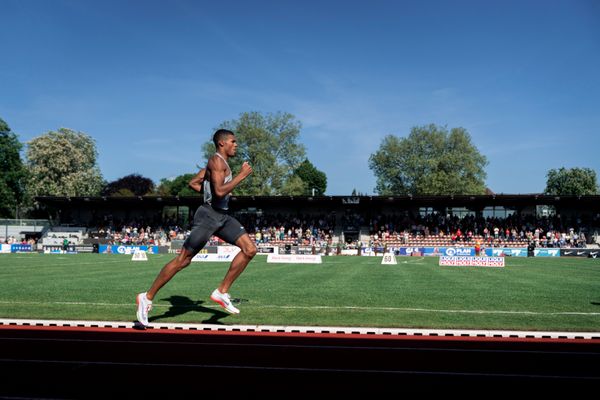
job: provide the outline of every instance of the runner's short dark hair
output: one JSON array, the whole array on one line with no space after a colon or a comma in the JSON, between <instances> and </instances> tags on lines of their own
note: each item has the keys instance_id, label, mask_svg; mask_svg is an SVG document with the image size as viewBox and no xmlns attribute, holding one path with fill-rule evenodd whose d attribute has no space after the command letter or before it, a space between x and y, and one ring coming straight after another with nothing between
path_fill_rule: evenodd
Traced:
<instances>
[{"instance_id":1,"label":"runner's short dark hair","mask_svg":"<svg viewBox=\"0 0 600 400\"><path fill-rule=\"evenodd\" d=\"M234 135L232 131L224 129L219 129L214 133L213 138L213 142L216 148L218 149L218 142L225 139L227 136Z\"/></svg>"}]
</instances>

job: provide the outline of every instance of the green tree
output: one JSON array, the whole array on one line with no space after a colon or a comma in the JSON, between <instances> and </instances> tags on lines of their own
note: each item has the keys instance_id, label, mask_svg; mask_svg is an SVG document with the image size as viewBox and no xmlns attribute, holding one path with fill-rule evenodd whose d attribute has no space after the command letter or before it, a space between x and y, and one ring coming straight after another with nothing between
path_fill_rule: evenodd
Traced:
<instances>
[{"instance_id":1,"label":"green tree","mask_svg":"<svg viewBox=\"0 0 600 400\"><path fill-rule=\"evenodd\" d=\"M307 187L306 183L300 177L296 175L292 175L290 178L285 181L281 189L281 193L286 195L295 196L299 196L306 195Z\"/></svg>"},{"instance_id":2,"label":"green tree","mask_svg":"<svg viewBox=\"0 0 600 400\"><path fill-rule=\"evenodd\" d=\"M594 195L598 194L598 189L597 176L595 171L589 168L573 168L567 169L563 167L559 169L550 169L547 174L547 181L544 193L551 195Z\"/></svg>"},{"instance_id":3,"label":"green tree","mask_svg":"<svg viewBox=\"0 0 600 400\"><path fill-rule=\"evenodd\" d=\"M124 177L120 178L105 185L105 186L102 190L102 195L109 196L141 196L151 194L154 192L154 182L149 178L144 177L138 174L131 174Z\"/></svg>"},{"instance_id":4,"label":"green tree","mask_svg":"<svg viewBox=\"0 0 600 400\"><path fill-rule=\"evenodd\" d=\"M238 186L235 191L237 195L278 195L295 194L288 191L298 189L297 180L294 176L294 172L305 158L305 147L298 142L301 126L300 122L296 121L294 116L287 113L263 114L256 112L241 113L238 119L222 123L219 127L233 131L238 139L238 152L237 157L232 158L230 164L234 174L238 171L243 161L248 161L252 167L253 173ZM213 142L209 141L203 145L203 150L206 160L215 153L215 148Z\"/></svg>"},{"instance_id":5,"label":"green tree","mask_svg":"<svg viewBox=\"0 0 600 400\"><path fill-rule=\"evenodd\" d=\"M26 184L27 172L21 159L20 153L22 146L17 137L11 130L6 122L0 118L0 217L7 218L17 218L17 209L24 206L27 197L26 192Z\"/></svg>"},{"instance_id":6,"label":"green tree","mask_svg":"<svg viewBox=\"0 0 600 400\"><path fill-rule=\"evenodd\" d=\"M99 194L104 184L101 173L97 164L97 152L95 142L91 137L83 133L60 127L59 131L51 131L28 142L26 156L30 177L28 186L31 196L94 196Z\"/></svg>"},{"instance_id":7,"label":"green tree","mask_svg":"<svg viewBox=\"0 0 600 400\"><path fill-rule=\"evenodd\" d=\"M377 182L375 191L381 195L401 195L484 194L486 189L485 184L486 174L484 168L487 164L487 160L471 142L470 134L463 128L454 128L450 130L432 124L425 126L412 128L408 137L404 138L389 135L384 138L378 150L369 157L369 166L376 176Z\"/></svg>"},{"instance_id":8,"label":"green tree","mask_svg":"<svg viewBox=\"0 0 600 400\"><path fill-rule=\"evenodd\" d=\"M312 195L314 190L314 194L319 196L324 194L327 186L327 178L325 173L319 170L306 158L295 171L294 174L300 178L305 184L305 191L301 194L308 195Z\"/></svg>"},{"instance_id":9,"label":"green tree","mask_svg":"<svg viewBox=\"0 0 600 400\"><path fill-rule=\"evenodd\" d=\"M197 195L197 192L188 186L189 181L196 175L193 173L189 173L178 176L172 180L168 179L162 179L157 189L156 188L157 193L165 196L169 195L176 196L190 196Z\"/></svg>"}]
</instances>

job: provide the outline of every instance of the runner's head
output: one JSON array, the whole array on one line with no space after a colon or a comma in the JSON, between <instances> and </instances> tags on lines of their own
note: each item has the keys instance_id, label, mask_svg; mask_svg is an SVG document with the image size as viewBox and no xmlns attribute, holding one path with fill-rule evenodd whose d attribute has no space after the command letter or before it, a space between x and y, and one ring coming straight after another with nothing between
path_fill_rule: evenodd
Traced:
<instances>
[{"instance_id":1,"label":"runner's head","mask_svg":"<svg viewBox=\"0 0 600 400\"><path fill-rule=\"evenodd\" d=\"M225 142L229 136L234 136L234 132L224 129L219 129L214 133L213 138L213 143L214 143L217 150L219 149L219 142Z\"/></svg>"},{"instance_id":2,"label":"runner's head","mask_svg":"<svg viewBox=\"0 0 600 400\"><path fill-rule=\"evenodd\" d=\"M226 154L229 157L235 156L237 148L237 143L234 132L224 129L218 129L213 136L213 141L216 147L216 151L224 155Z\"/></svg>"}]
</instances>

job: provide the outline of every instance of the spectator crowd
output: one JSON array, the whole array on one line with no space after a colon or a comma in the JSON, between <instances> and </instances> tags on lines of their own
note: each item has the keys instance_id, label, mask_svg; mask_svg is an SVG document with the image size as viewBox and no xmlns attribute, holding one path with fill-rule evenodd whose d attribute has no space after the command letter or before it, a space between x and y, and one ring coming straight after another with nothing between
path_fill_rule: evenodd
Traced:
<instances>
[{"instance_id":1,"label":"spectator crowd","mask_svg":"<svg viewBox=\"0 0 600 400\"><path fill-rule=\"evenodd\" d=\"M590 234L590 228L594 229L600 225L600 218L596 217L591 220L583 221L579 218L574 220L557 216L539 218L531 215L524 216L513 214L505 218L490 217L486 218L469 215L461 218L452 215L430 214L426 216L405 214L401 216L379 215L369 221L370 234L375 241L408 243L410 239L428 238L433 237L446 239L455 244L473 243L479 241L488 246L498 246L502 244L532 244L536 247L585 247L588 240L586 234Z\"/></svg>"},{"instance_id":2,"label":"spectator crowd","mask_svg":"<svg viewBox=\"0 0 600 400\"><path fill-rule=\"evenodd\" d=\"M359 232L368 226L370 243L361 243L368 246L395 245L414 245L430 243L429 239L441 239L444 244L463 245L473 245L476 241L486 246L514 245L519 246L532 244L536 247L586 247L586 244L596 240L596 227L600 226L600 218L596 217L591 220L571 219L558 216L537 218L530 215L522 216L513 214L505 218L486 218L469 215L462 217L432 213L427 215L406 213L389 215L383 214L368 218L354 212L342 213L338 219L335 213L317 215L297 214L239 213L235 215L258 245L278 244L331 246L335 240L336 220L339 224L337 232L350 231ZM190 233L190 226L185 227L170 219L164 221L137 219L122 221L107 217L89 231L89 237L100 239L104 244L127 245L168 245L174 240L184 241ZM218 244L219 240L213 236L210 244Z\"/></svg>"}]
</instances>

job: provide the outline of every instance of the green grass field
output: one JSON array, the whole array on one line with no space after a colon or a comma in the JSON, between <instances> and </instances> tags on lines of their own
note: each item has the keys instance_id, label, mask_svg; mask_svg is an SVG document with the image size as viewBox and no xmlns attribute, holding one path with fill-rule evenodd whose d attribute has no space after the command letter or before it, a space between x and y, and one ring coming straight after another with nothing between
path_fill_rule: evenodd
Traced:
<instances>
[{"instance_id":1,"label":"green grass field","mask_svg":"<svg viewBox=\"0 0 600 400\"><path fill-rule=\"evenodd\" d=\"M265 256L257 256L231 289L232 297L241 299L239 316L227 315L208 297L224 276L228 263L194 262L161 290L155 300L150 322L171 322L266 325L353 326L409 328L533 330L552 331L600 331L600 259L546 258L506 258L506 268L456 267L439 267L438 258L397 257L398 265L380 265L381 257L324 257L321 265L267 264ZM77 255L32 254L0 254L0 318L130 321L135 320L135 294L147 289L158 272L173 255L149 255L147 262L133 262L130 255L81 254Z\"/></svg>"}]
</instances>

